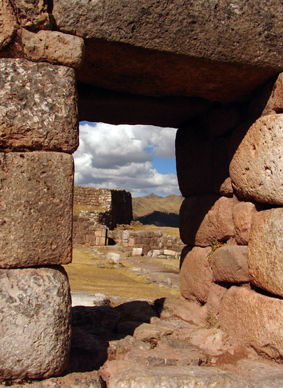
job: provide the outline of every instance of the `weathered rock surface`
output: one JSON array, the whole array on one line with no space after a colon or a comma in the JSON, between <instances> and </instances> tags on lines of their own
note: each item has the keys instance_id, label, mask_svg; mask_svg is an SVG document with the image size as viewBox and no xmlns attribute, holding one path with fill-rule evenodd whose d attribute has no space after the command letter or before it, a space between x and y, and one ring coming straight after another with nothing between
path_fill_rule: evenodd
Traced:
<instances>
[{"instance_id":1,"label":"weathered rock surface","mask_svg":"<svg viewBox=\"0 0 283 388\"><path fill-rule=\"evenodd\" d=\"M270 97L269 98L262 112L262 116L265 115L275 114L282 113L283 111L283 73L280 73L276 81L273 86Z\"/></svg>"},{"instance_id":2,"label":"weathered rock surface","mask_svg":"<svg viewBox=\"0 0 283 388\"><path fill-rule=\"evenodd\" d=\"M227 289L215 283L213 283L210 288L208 294L206 306L207 310L207 321L208 325L212 326L216 326L218 322L221 302L223 297L227 291Z\"/></svg>"},{"instance_id":3,"label":"weathered rock surface","mask_svg":"<svg viewBox=\"0 0 283 388\"><path fill-rule=\"evenodd\" d=\"M240 198L271 204L283 204L283 161L282 157L283 141L282 133L283 131L283 113L276 115L270 115L259 118L249 129L234 155L230 165L230 174L234 188Z\"/></svg>"},{"instance_id":4,"label":"weathered rock surface","mask_svg":"<svg viewBox=\"0 0 283 388\"><path fill-rule=\"evenodd\" d=\"M210 246L213 241L218 241L223 242L234 236L234 225L232 215L233 204L234 204L233 198L221 197L220 198L215 195L211 195L207 195L187 197L182 203L180 211L180 235L183 242L189 245L206 246Z\"/></svg>"},{"instance_id":5,"label":"weathered rock surface","mask_svg":"<svg viewBox=\"0 0 283 388\"><path fill-rule=\"evenodd\" d=\"M27 59L34 61L48 62L76 68L79 67L83 60L84 42L82 38L67 34L65 34L55 31L50 31L42 30L36 33L29 32L28 30L22 29L21 32L21 37L24 53Z\"/></svg>"},{"instance_id":6,"label":"weathered rock surface","mask_svg":"<svg viewBox=\"0 0 283 388\"><path fill-rule=\"evenodd\" d=\"M167 319L171 317L176 317L184 321L192 323L196 325L202 326L206 326L207 311L206 307L199 304L199 303L185 299L186 298L174 297L176 298L170 297L172 298L166 298L162 304L162 309L160 313L160 319Z\"/></svg>"},{"instance_id":7,"label":"weathered rock surface","mask_svg":"<svg viewBox=\"0 0 283 388\"><path fill-rule=\"evenodd\" d=\"M10 43L15 32L16 28L16 19L11 5L9 1L10 0L1 0L0 3L0 50Z\"/></svg>"},{"instance_id":8,"label":"weathered rock surface","mask_svg":"<svg viewBox=\"0 0 283 388\"><path fill-rule=\"evenodd\" d=\"M240 202L235 204L234 204L232 212L233 214L233 218L235 229L235 239L238 245L247 245L249 240L250 230L252 222L253 217L257 210L254 204L250 202Z\"/></svg>"},{"instance_id":9,"label":"weathered rock surface","mask_svg":"<svg viewBox=\"0 0 283 388\"><path fill-rule=\"evenodd\" d=\"M0 329L1 333L0 344L0 380L8 379L35 378L44 378L58 375L66 370L70 348L70 335L71 303L68 280L65 271L60 267L6 270L0 269Z\"/></svg>"},{"instance_id":10,"label":"weathered rock surface","mask_svg":"<svg viewBox=\"0 0 283 388\"><path fill-rule=\"evenodd\" d=\"M22 27L32 30L46 29L51 27L51 22L49 13L50 9L50 4L48 4L48 0L32 0L28 1L24 0L11 0L14 9L19 23Z\"/></svg>"},{"instance_id":11,"label":"weathered rock surface","mask_svg":"<svg viewBox=\"0 0 283 388\"><path fill-rule=\"evenodd\" d=\"M241 1L236 4L219 4L202 1L181 3L177 0L169 4L162 4L158 2L134 1L124 4L117 0L109 2L81 2L79 7L75 1L55 0L53 14L59 30L87 38L87 62L78 75L81 81L106 88L118 89L132 92L134 88L138 94L157 95L177 95L204 96L213 100L235 100L248 93L258 85L262 83L283 66L281 57L282 47L282 35L281 2L277 0L271 4L271 0L252 4ZM102 63L113 70L109 73ZM126 71L128 75L127 80L122 76ZM132 67L129 63L135 63L136 69ZM245 65L256 65L255 69ZM110 78L104 75L113 73Z\"/></svg>"},{"instance_id":12,"label":"weathered rock surface","mask_svg":"<svg viewBox=\"0 0 283 388\"><path fill-rule=\"evenodd\" d=\"M283 208L274 208L274 209L262 211L255 215L252 226L250 239L248 247L248 260L249 270L252 278L252 282L259 287L277 295L283 296L283 222Z\"/></svg>"},{"instance_id":13,"label":"weathered rock surface","mask_svg":"<svg viewBox=\"0 0 283 388\"><path fill-rule=\"evenodd\" d=\"M0 59L0 149L17 150L45 150L62 151L71 153L75 151L78 145L78 126L77 101L74 69L48 64L31 62L20 59Z\"/></svg>"},{"instance_id":14,"label":"weathered rock surface","mask_svg":"<svg viewBox=\"0 0 283 388\"><path fill-rule=\"evenodd\" d=\"M251 279L249 273L247 255L247 246L227 245L219 248L212 254L211 259L211 266L213 274L214 281L218 282L237 283L249 282Z\"/></svg>"},{"instance_id":15,"label":"weathered rock surface","mask_svg":"<svg viewBox=\"0 0 283 388\"><path fill-rule=\"evenodd\" d=\"M257 353L273 359L282 360L283 350L283 338L282 333L283 311L283 300L262 295L252 290L242 287L232 287L227 291L222 300L220 310L219 321L222 329L230 336L239 343L252 347Z\"/></svg>"},{"instance_id":16,"label":"weathered rock surface","mask_svg":"<svg viewBox=\"0 0 283 388\"><path fill-rule=\"evenodd\" d=\"M180 272L180 289L182 296L189 300L192 300L200 302L206 302L208 296L209 290L212 284L213 276L212 271L209 264L209 258L208 258L211 248L206 248L194 247L186 256L182 264Z\"/></svg>"},{"instance_id":17,"label":"weathered rock surface","mask_svg":"<svg viewBox=\"0 0 283 388\"><path fill-rule=\"evenodd\" d=\"M143 368L139 366L135 366L120 362L120 369L119 366L119 362L112 361L113 364L109 363L108 368L105 372L109 372L109 378L107 382L107 387L112 388L139 388L154 387L159 388L164 387L169 388L192 387L196 386L202 388L217 386L220 386L224 388L251 388L252 386L245 380L244 380L232 373L228 373L216 368L203 368L196 366L175 366Z\"/></svg>"},{"instance_id":18,"label":"weathered rock surface","mask_svg":"<svg viewBox=\"0 0 283 388\"><path fill-rule=\"evenodd\" d=\"M13 153L0 153L0 201L1 205L0 210L0 268L25 267L43 265L67 263L71 261L72 255L72 196L73 174L73 156L64 153L38 152Z\"/></svg>"}]
</instances>

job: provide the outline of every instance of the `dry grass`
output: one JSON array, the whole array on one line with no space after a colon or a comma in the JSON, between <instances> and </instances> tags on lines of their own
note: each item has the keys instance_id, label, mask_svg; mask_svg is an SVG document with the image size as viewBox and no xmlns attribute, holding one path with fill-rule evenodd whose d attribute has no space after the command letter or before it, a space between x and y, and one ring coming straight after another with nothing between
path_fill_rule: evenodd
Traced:
<instances>
[{"instance_id":1,"label":"dry grass","mask_svg":"<svg viewBox=\"0 0 283 388\"><path fill-rule=\"evenodd\" d=\"M95 258L86 247L76 247L73 252L73 263L65 266L65 268L68 274L72 291L83 291L90 294L100 292L109 297L115 296L151 299L173 296L179 296L179 292L178 290L147 283L145 277L129 272L126 266L118 268L112 268L108 267L104 268L98 268L95 264L103 262L100 258Z\"/></svg>"}]
</instances>

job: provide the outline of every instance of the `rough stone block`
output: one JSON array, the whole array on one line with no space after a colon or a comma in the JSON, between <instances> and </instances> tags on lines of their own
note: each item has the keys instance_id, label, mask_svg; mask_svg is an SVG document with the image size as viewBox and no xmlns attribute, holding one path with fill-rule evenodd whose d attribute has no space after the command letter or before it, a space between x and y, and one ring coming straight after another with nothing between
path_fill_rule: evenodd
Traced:
<instances>
[{"instance_id":1,"label":"rough stone block","mask_svg":"<svg viewBox=\"0 0 283 388\"><path fill-rule=\"evenodd\" d=\"M253 217L257 211L256 207L253 203L249 202L240 202L235 204L232 211L233 213L233 218L235 229L235 239L238 245L247 245L249 240L250 231Z\"/></svg>"},{"instance_id":2,"label":"rough stone block","mask_svg":"<svg viewBox=\"0 0 283 388\"><path fill-rule=\"evenodd\" d=\"M276 115L270 115L259 118L249 129L234 155L230 165L230 174L234 189L239 197L248 200L271 204L283 205L283 160L282 156L283 144L283 113Z\"/></svg>"},{"instance_id":3,"label":"rough stone block","mask_svg":"<svg viewBox=\"0 0 283 388\"><path fill-rule=\"evenodd\" d=\"M71 300L67 275L62 267L47 267L43 268L0 270L0 330L1 334L0 343L0 380L8 379L45 378L58 375L63 372L67 365L70 348L70 338Z\"/></svg>"},{"instance_id":4,"label":"rough stone block","mask_svg":"<svg viewBox=\"0 0 283 388\"><path fill-rule=\"evenodd\" d=\"M219 321L221 328L225 331L237 342L244 345L250 346L260 354L275 359L282 361L283 353L283 336L282 332L283 318L283 301L277 298L269 297L243 287L234 287L230 288L224 296L221 303L220 310Z\"/></svg>"},{"instance_id":5,"label":"rough stone block","mask_svg":"<svg viewBox=\"0 0 283 388\"><path fill-rule=\"evenodd\" d=\"M234 225L232 217L232 210L234 202L233 198L221 197L220 198L215 195L203 195L201 196L193 196L184 200L180 210L180 235L183 242L189 245L206 246L210 246L213 241L219 241L223 242L234 236Z\"/></svg>"},{"instance_id":6,"label":"rough stone block","mask_svg":"<svg viewBox=\"0 0 283 388\"><path fill-rule=\"evenodd\" d=\"M227 290L226 288L214 283L213 283L210 288L208 294L206 306L207 310L207 320L206 320L209 325L214 326L216 325L219 319L219 315L221 302Z\"/></svg>"},{"instance_id":7,"label":"rough stone block","mask_svg":"<svg viewBox=\"0 0 283 388\"><path fill-rule=\"evenodd\" d=\"M233 283L238 283L249 282L251 279L249 273L247 255L247 246L227 245L217 249L212 255L211 260L211 269L212 267L214 281L218 282Z\"/></svg>"},{"instance_id":8,"label":"rough stone block","mask_svg":"<svg viewBox=\"0 0 283 388\"><path fill-rule=\"evenodd\" d=\"M283 208L274 208L274 209L262 211L258 213L254 216L248 248L248 260L249 270L252 278L252 282L259 287L264 289L272 293L283 297Z\"/></svg>"},{"instance_id":9,"label":"rough stone block","mask_svg":"<svg viewBox=\"0 0 283 388\"><path fill-rule=\"evenodd\" d=\"M182 264L180 272L180 290L183 297L190 300L201 302L206 302L211 284L212 286L213 276L212 271L209 264L209 254L211 250L210 248L204 248L194 247L186 256Z\"/></svg>"},{"instance_id":10,"label":"rough stone block","mask_svg":"<svg viewBox=\"0 0 283 388\"><path fill-rule=\"evenodd\" d=\"M32 266L67 263L71 261L72 253L72 214L73 160L72 156L64 153L46 152L27 152L23 153L0 153L0 264L0 268L28 267Z\"/></svg>"},{"instance_id":11,"label":"rough stone block","mask_svg":"<svg viewBox=\"0 0 283 388\"><path fill-rule=\"evenodd\" d=\"M30 1L22 0L12 0L13 6L15 10L17 17L18 21L22 27L32 30L43 29L49 28L51 23L50 22L50 16L48 12L48 0L28 0Z\"/></svg>"},{"instance_id":12,"label":"rough stone block","mask_svg":"<svg viewBox=\"0 0 283 388\"><path fill-rule=\"evenodd\" d=\"M43 63L36 63L21 59L0 59L0 149L17 150L42 150L62 151L71 153L75 151L78 145L78 122L77 101L74 70L70 68Z\"/></svg>"},{"instance_id":13,"label":"rough stone block","mask_svg":"<svg viewBox=\"0 0 283 388\"><path fill-rule=\"evenodd\" d=\"M84 46L84 42L82 38L67 34L65 34L55 31L50 31L42 30L37 33L32 33L22 28L21 35L21 39L25 56L30 60L37 61L45 61L56 64L60 64L76 68L80 66L83 58Z\"/></svg>"},{"instance_id":14,"label":"rough stone block","mask_svg":"<svg viewBox=\"0 0 283 388\"><path fill-rule=\"evenodd\" d=\"M15 32L16 28L16 19L11 5L9 1L10 0L0 0L0 50L10 43Z\"/></svg>"}]
</instances>

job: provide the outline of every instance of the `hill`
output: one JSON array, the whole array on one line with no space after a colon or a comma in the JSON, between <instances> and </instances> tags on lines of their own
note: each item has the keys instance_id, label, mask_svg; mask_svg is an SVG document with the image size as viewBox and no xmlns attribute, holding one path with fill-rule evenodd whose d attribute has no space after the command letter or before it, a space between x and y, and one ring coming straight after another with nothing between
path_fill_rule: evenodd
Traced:
<instances>
[{"instance_id":1,"label":"hill","mask_svg":"<svg viewBox=\"0 0 283 388\"><path fill-rule=\"evenodd\" d=\"M143 197L137 197L132 199L133 213L134 219L139 221L144 224L152 224L160 226L171 226L175 227L178 226L178 221L179 209L181 205L183 198L180 196L174 195L170 195L166 197L161 197L153 193Z\"/></svg>"}]
</instances>

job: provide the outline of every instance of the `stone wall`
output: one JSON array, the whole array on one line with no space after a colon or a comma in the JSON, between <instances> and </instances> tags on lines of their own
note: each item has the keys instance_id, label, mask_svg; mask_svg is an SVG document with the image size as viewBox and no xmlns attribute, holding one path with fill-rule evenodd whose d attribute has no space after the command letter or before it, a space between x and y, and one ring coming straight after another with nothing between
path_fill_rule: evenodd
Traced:
<instances>
[{"instance_id":1,"label":"stone wall","mask_svg":"<svg viewBox=\"0 0 283 388\"><path fill-rule=\"evenodd\" d=\"M282 173L282 76L277 75L283 71L282 54L282 0L271 0L226 2L200 1L180 2L140 1L122 2L118 0L89 2L65 0L42 1L0 0L0 305L1 316L0 327L0 379L37 379L60 374L66 369L70 347L70 291L67 277L61 265L71 261L72 249L73 153L78 145L78 113L82 120L141 123L178 126L176 153L179 185L185 199L181 211L181 236L185 245L181 274L181 290L185 297L207 305L208 314L234 339L263 355L283 361L282 311L282 227ZM76 86L78 80L80 84L79 107Z\"/></svg>"},{"instance_id":2,"label":"stone wall","mask_svg":"<svg viewBox=\"0 0 283 388\"><path fill-rule=\"evenodd\" d=\"M180 232L182 240L188 246L183 250L180 276L181 292L184 297L207 307L209 321L217 323L236 341L246 346L252 347L258 354L281 360L283 356L282 338L279 329L281 317L276 314L283 306L283 271L282 263L283 253L282 237L283 225L283 114L283 74L281 73L268 93L266 88L256 95L247 106L232 106L212 108L205 116L190 122L178 131L176 141L176 153L179 184L184 199L180 212ZM279 323L274 327L274 320Z\"/></svg>"},{"instance_id":3,"label":"stone wall","mask_svg":"<svg viewBox=\"0 0 283 388\"><path fill-rule=\"evenodd\" d=\"M131 194L124 190L102 189L90 187L78 186L74 186L74 204L73 227L73 239L75 244L86 244L92 246L108 245L108 230L114 228L119 224L129 224L132 220L132 201Z\"/></svg>"},{"instance_id":4,"label":"stone wall","mask_svg":"<svg viewBox=\"0 0 283 388\"><path fill-rule=\"evenodd\" d=\"M164 250L171 251L167 256L179 257L184 245L180 239L180 238L166 234L161 231L133 231L135 230L117 228L109 233L109 237L113 239L117 245L124 247L124 251L131 255L136 252L135 248L140 248L139 254L148 255L148 254L152 255L152 251L159 251L159 253L155 252L155 255L164 255Z\"/></svg>"}]
</instances>

